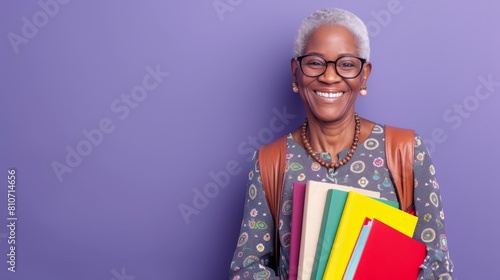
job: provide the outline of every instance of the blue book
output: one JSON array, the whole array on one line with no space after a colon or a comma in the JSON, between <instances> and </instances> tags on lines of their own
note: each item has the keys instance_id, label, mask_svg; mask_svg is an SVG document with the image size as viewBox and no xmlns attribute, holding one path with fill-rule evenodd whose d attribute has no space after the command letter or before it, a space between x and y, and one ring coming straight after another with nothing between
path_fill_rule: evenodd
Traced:
<instances>
[{"instance_id":1,"label":"blue book","mask_svg":"<svg viewBox=\"0 0 500 280\"><path fill-rule=\"evenodd\" d=\"M360 232L359 236L347 267L344 275L343 280L349 280L353 279L355 273L360 259L371 229L372 222L370 219L366 219L365 223L362 228Z\"/></svg>"}]
</instances>

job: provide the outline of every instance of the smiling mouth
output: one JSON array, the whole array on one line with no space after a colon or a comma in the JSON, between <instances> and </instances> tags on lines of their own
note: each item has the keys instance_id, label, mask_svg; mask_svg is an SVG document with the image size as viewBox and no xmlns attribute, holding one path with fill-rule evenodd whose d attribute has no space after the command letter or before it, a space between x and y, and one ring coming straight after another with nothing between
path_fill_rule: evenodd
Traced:
<instances>
[{"instance_id":1,"label":"smiling mouth","mask_svg":"<svg viewBox=\"0 0 500 280\"><path fill-rule=\"evenodd\" d=\"M340 97L345 93L343 92L328 92L314 91L314 93L318 96L328 98L336 98Z\"/></svg>"}]
</instances>

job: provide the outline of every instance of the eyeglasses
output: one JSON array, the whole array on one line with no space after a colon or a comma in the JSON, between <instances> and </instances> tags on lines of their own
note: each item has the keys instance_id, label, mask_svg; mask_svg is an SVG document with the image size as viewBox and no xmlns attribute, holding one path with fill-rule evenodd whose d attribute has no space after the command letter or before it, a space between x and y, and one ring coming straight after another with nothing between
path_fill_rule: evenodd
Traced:
<instances>
[{"instance_id":1,"label":"eyeglasses","mask_svg":"<svg viewBox=\"0 0 500 280\"><path fill-rule=\"evenodd\" d=\"M306 55L295 58L299 63L301 71L305 76L312 77L317 77L323 75L326 71L327 67L329 63L333 63L335 67L334 68L337 74L341 77L347 79L351 79L356 77L360 74L364 64L366 63L366 59L361 58L352 56L346 56L338 58L336 61L328 61L322 57L317 55Z\"/></svg>"}]
</instances>

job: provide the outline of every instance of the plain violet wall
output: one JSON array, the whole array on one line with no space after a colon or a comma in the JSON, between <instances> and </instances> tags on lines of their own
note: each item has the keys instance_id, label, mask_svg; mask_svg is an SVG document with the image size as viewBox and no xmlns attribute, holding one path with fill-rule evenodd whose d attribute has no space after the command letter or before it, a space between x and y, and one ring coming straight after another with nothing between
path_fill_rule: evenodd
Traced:
<instances>
[{"instance_id":1,"label":"plain violet wall","mask_svg":"<svg viewBox=\"0 0 500 280\"><path fill-rule=\"evenodd\" d=\"M496 146L500 99L499 39L498 34L500 2L383 0L377 1L256 1L234 0L184 1L102 1L33 0L29 1L1 1L0 6L0 105L0 234L0 278L16 280L39 279L106 280L226 279L240 225L250 157L255 149L297 127L304 118L302 105L291 89L290 61L295 30L303 18L318 8L336 6L353 11L366 22L370 31L373 69L368 85L368 96L358 99L357 110L361 116L383 123L413 128L425 139L433 157L444 202L449 245L455 265L455 279L484 279L497 275L496 260L500 245L496 240L500 233L495 210L500 195L496 159L500 155ZM16 169L15 232L8 229L8 172ZM15 239L15 273L8 271L11 250L8 241L13 235Z\"/></svg>"}]
</instances>

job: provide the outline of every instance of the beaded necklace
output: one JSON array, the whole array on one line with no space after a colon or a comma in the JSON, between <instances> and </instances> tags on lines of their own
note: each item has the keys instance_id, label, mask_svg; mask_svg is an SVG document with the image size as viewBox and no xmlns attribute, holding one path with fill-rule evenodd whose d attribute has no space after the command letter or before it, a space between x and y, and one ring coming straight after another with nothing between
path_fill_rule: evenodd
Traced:
<instances>
[{"instance_id":1,"label":"beaded necklace","mask_svg":"<svg viewBox=\"0 0 500 280\"><path fill-rule=\"evenodd\" d=\"M352 145L350 150L344 159L340 160L335 163L330 162L326 162L315 154L308 140L306 135L308 124L307 117L302 125L301 135L303 144L306 150L311 157L317 162L321 165L329 169L333 167L336 168L346 164L352 157L358 145L360 130L360 118L356 112L354 116L355 118L355 132Z\"/></svg>"}]
</instances>

